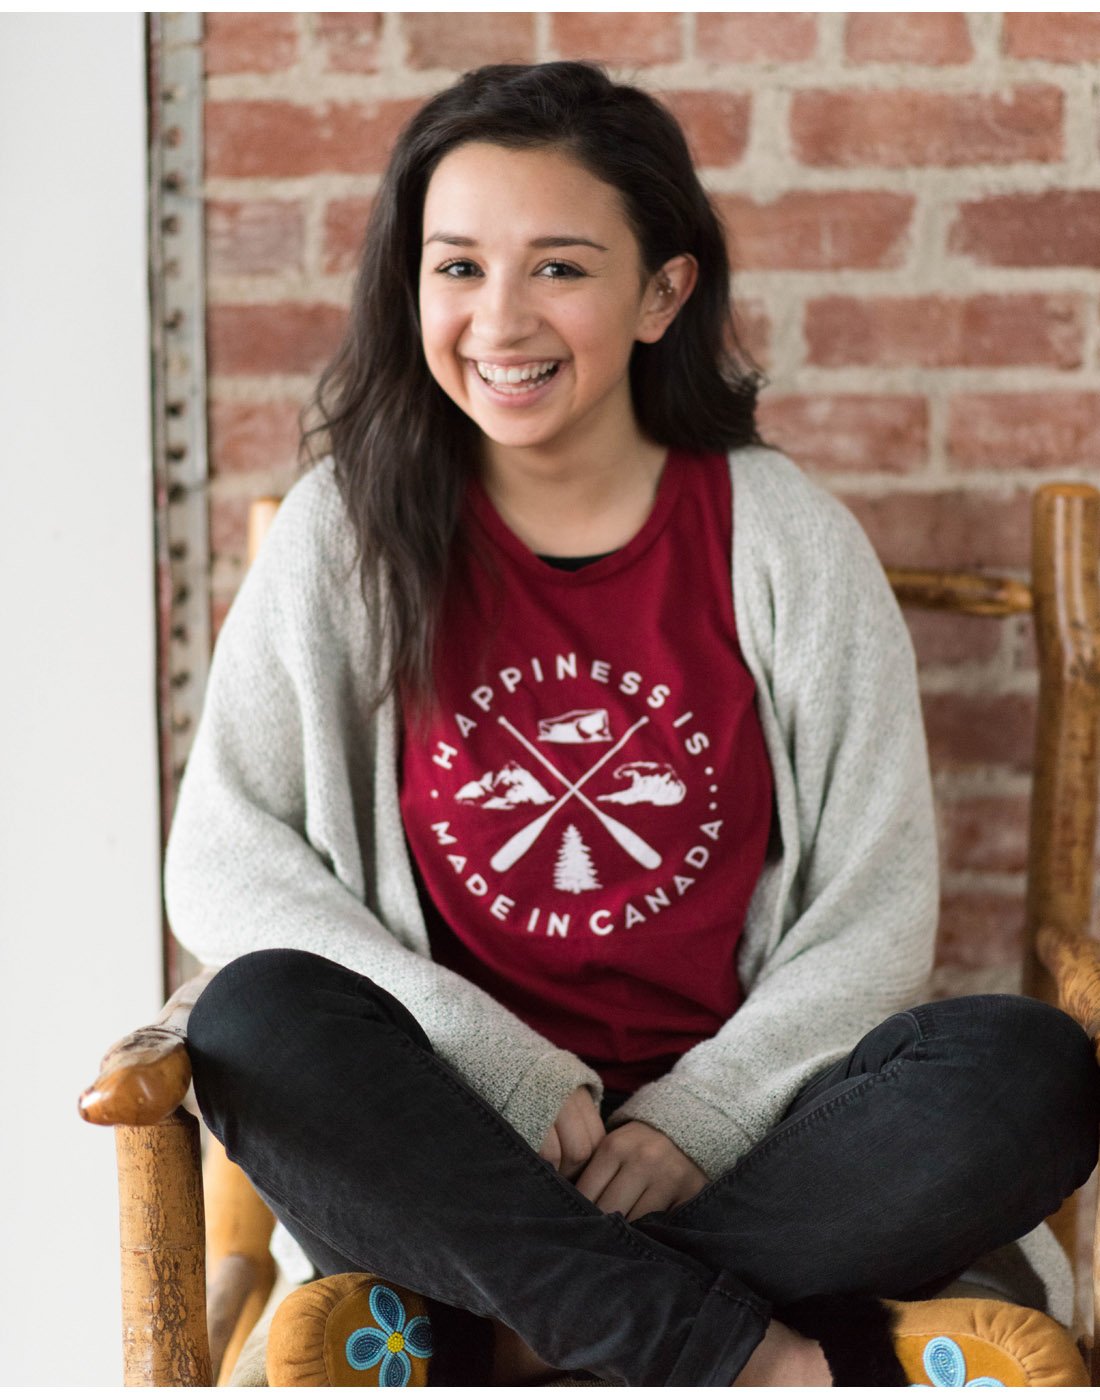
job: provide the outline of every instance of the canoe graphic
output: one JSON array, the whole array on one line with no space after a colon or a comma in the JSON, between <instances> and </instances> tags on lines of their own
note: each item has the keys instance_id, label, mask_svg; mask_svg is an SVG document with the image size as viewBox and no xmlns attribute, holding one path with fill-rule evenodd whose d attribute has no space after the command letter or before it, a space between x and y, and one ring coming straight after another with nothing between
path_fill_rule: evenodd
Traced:
<instances>
[{"instance_id":1,"label":"canoe graphic","mask_svg":"<svg viewBox=\"0 0 1100 1400\"><path fill-rule=\"evenodd\" d=\"M609 717L606 708L572 710L559 715L538 721L538 739L543 742L570 744L610 742L612 737L609 726Z\"/></svg>"}]
</instances>

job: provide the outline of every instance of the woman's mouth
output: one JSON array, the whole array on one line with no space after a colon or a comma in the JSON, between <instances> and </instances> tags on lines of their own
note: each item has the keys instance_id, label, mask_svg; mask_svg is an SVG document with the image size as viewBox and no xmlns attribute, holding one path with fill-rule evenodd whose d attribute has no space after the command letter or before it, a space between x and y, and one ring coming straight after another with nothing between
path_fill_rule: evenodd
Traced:
<instances>
[{"instance_id":1,"label":"woman's mouth","mask_svg":"<svg viewBox=\"0 0 1100 1400\"><path fill-rule=\"evenodd\" d=\"M497 400L530 400L541 396L541 391L547 387L557 374L561 361L533 361L527 365L506 367L495 365L490 362L472 362L477 377L491 397Z\"/></svg>"}]
</instances>

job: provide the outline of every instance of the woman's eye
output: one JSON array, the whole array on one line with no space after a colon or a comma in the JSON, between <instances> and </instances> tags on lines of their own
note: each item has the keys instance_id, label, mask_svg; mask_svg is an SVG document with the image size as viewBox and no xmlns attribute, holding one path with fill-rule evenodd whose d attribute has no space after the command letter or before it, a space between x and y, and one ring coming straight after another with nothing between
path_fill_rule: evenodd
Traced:
<instances>
[{"instance_id":1,"label":"woman's eye","mask_svg":"<svg viewBox=\"0 0 1100 1400\"><path fill-rule=\"evenodd\" d=\"M540 275L554 269L553 275L547 280L562 280L585 276L581 270L569 264L556 260L543 264L539 271ZM454 280L468 280L466 270L477 267L470 259L454 259L436 270Z\"/></svg>"}]
</instances>

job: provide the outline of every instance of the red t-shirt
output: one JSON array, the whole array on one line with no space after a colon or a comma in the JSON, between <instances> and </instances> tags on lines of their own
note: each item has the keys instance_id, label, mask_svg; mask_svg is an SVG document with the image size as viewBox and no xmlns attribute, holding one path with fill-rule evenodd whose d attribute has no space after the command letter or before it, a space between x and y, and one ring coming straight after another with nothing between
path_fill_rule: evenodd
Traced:
<instances>
[{"instance_id":1,"label":"red t-shirt","mask_svg":"<svg viewBox=\"0 0 1100 1400\"><path fill-rule=\"evenodd\" d=\"M746 909L762 868L772 816L772 775L755 706L755 685L739 650L732 602L730 481L725 454L670 450L648 521L626 546L573 572L541 560L506 527L479 483L472 481L465 506L476 551L448 596L439 633L435 676L442 707L423 738L405 715L399 803L425 909L433 957L479 985L538 1031L591 1064L611 1089L632 1090L664 1073L689 1048L717 1032L741 1002L734 957Z\"/></svg>"}]
</instances>

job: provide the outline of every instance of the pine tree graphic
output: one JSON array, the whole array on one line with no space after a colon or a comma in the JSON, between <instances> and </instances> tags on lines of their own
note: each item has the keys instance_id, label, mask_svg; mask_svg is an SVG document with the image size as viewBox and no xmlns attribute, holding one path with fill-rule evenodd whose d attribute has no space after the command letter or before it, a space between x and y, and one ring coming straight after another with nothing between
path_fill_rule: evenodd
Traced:
<instances>
[{"instance_id":1,"label":"pine tree graphic","mask_svg":"<svg viewBox=\"0 0 1100 1400\"><path fill-rule=\"evenodd\" d=\"M571 823L564 832L555 866L553 884L559 890L576 893L602 888L596 877L596 871L588 848L585 844L577 827Z\"/></svg>"}]
</instances>

